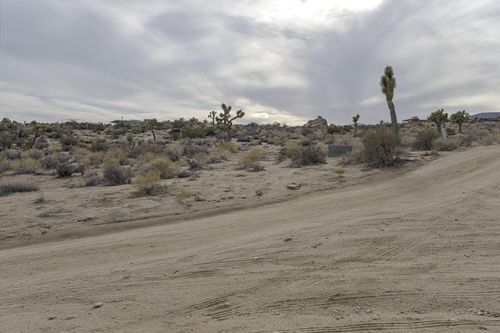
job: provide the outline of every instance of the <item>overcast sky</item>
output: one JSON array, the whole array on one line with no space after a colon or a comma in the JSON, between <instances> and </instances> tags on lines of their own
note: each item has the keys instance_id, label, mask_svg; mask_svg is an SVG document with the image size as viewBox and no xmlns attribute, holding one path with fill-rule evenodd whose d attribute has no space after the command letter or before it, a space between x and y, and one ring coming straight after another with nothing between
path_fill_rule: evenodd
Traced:
<instances>
[{"instance_id":1,"label":"overcast sky","mask_svg":"<svg viewBox=\"0 0 500 333\"><path fill-rule=\"evenodd\" d=\"M0 116L20 120L59 121L69 119L92 121L108 121L121 118L130 119L157 118L161 120L195 116L204 120L209 110L218 108L222 101L246 111L246 121L286 123L292 125L320 115L334 123L349 123L353 114L360 113L363 124L390 120L389 113L378 83L386 63L393 66L397 82L394 100L399 120L415 115L422 117L440 107L451 113L465 108L470 113L500 110L500 1L465 0L194 0L0 0Z\"/></svg>"}]
</instances>

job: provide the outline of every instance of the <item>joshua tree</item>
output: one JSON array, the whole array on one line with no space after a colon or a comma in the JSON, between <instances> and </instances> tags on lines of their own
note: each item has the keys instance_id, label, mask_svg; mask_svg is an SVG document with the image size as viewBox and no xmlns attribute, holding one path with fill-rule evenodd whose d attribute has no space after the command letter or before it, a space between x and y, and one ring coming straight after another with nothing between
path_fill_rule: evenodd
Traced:
<instances>
[{"instance_id":1,"label":"joshua tree","mask_svg":"<svg viewBox=\"0 0 500 333\"><path fill-rule=\"evenodd\" d=\"M428 117L428 121L432 122L436 124L438 133L441 135L441 129L445 124L448 119L448 113L444 113L444 109L438 109L438 110L431 113Z\"/></svg>"},{"instance_id":2,"label":"joshua tree","mask_svg":"<svg viewBox=\"0 0 500 333\"><path fill-rule=\"evenodd\" d=\"M393 102L394 90L396 87L396 80L394 76L392 66L386 66L384 73L380 80L380 85L382 89L383 94L386 96L386 100L390 111L391 121L391 125L395 134L395 135L399 136L399 133L395 107Z\"/></svg>"},{"instance_id":3,"label":"joshua tree","mask_svg":"<svg viewBox=\"0 0 500 333\"><path fill-rule=\"evenodd\" d=\"M464 110L463 110L455 113L450 116L450 122L457 124L458 126L459 133L462 133L462 126L465 122L469 121L470 117L469 113L468 113Z\"/></svg>"},{"instance_id":4,"label":"joshua tree","mask_svg":"<svg viewBox=\"0 0 500 333\"><path fill-rule=\"evenodd\" d=\"M361 115L357 114L356 115L352 117L352 120L354 124L354 137L358 136L357 135L357 124L360 118L360 116Z\"/></svg>"},{"instance_id":5,"label":"joshua tree","mask_svg":"<svg viewBox=\"0 0 500 333\"><path fill-rule=\"evenodd\" d=\"M146 129L151 131L153 136L153 140L156 144L156 138L155 131L154 131L158 124L157 119L153 118L154 119L146 119L144 120L144 124Z\"/></svg>"},{"instance_id":6,"label":"joshua tree","mask_svg":"<svg viewBox=\"0 0 500 333\"><path fill-rule=\"evenodd\" d=\"M210 111L208 115L208 118L211 119L212 123L212 125L215 125L216 124L217 112L215 111Z\"/></svg>"},{"instance_id":7,"label":"joshua tree","mask_svg":"<svg viewBox=\"0 0 500 333\"><path fill-rule=\"evenodd\" d=\"M242 118L245 114L242 110L238 110L235 116L231 116L230 112L231 112L232 107L231 106L227 106L224 104L221 105L223 111L216 118L217 124L220 129L226 134L226 140L229 141L231 140L231 133L232 129L233 121L239 118Z\"/></svg>"}]
</instances>

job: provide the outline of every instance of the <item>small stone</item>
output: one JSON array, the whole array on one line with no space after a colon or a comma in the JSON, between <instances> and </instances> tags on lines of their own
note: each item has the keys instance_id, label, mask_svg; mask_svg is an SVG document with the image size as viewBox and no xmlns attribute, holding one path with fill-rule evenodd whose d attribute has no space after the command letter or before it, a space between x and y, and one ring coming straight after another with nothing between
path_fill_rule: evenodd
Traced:
<instances>
[{"instance_id":1,"label":"small stone","mask_svg":"<svg viewBox=\"0 0 500 333\"><path fill-rule=\"evenodd\" d=\"M50 316L49 315L48 320L53 320L57 318L56 316Z\"/></svg>"},{"instance_id":2,"label":"small stone","mask_svg":"<svg viewBox=\"0 0 500 333\"><path fill-rule=\"evenodd\" d=\"M264 194L262 190L256 190L255 193L257 196L262 196Z\"/></svg>"},{"instance_id":3,"label":"small stone","mask_svg":"<svg viewBox=\"0 0 500 333\"><path fill-rule=\"evenodd\" d=\"M288 189L294 190L298 190L301 186L301 184L294 182L290 183L287 186Z\"/></svg>"},{"instance_id":4,"label":"small stone","mask_svg":"<svg viewBox=\"0 0 500 333\"><path fill-rule=\"evenodd\" d=\"M284 242L288 242L292 240L292 237L288 237L284 239Z\"/></svg>"},{"instance_id":5,"label":"small stone","mask_svg":"<svg viewBox=\"0 0 500 333\"><path fill-rule=\"evenodd\" d=\"M95 309L100 308L103 306L103 303L99 302L97 302L93 304L93 308Z\"/></svg>"}]
</instances>

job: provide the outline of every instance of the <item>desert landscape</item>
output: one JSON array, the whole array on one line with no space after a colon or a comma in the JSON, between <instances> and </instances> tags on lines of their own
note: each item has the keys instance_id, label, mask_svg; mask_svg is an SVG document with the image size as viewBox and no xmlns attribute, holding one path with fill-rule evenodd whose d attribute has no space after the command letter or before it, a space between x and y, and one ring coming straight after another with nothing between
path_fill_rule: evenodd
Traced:
<instances>
[{"instance_id":1,"label":"desert landscape","mask_svg":"<svg viewBox=\"0 0 500 333\"><path fill-rule=\"evenodd\" d=\"M425 333L465 333L500 332L500 61L500 1L294 0L211 1L127 0L0 0L0 333L342 333L346 332Z\"/></svg>"},{"instance_id":2,"label":"desert landscape","mask_svg":"<svg viewBox=\"0 0 500 333\"><path fill-rule=\"evenodd\" d=\"M408 331L429 332L454 330L473 332L500 328L497 284L500 278L497 261L499 228L496 221L500 184L499 122L489 121L466 122L461 132L451 124L447 131L454 134L443 140L432 123L426 121L400 125L401 140L391 153L389 165L384 154L374 162L367 157L370 135L392 134L389 125L360 126L353 135L354 126L335 126L320 117L298 127L253 124L236 126L229 140L216 134L200 138L185 137L188 127L209 128L211 124L194 120L158 123L152 127L145 121L132 126L119 122L110 125L17 123L4 119L2 134L25 133L23 140L10 144L1 154L1 296L2 327L5 332L140 332L309 332ZM328 158L331 147L347 147L353 151ZM110 169L119 174L112 177L106 174Z\"/></svg>"}]
</instances>

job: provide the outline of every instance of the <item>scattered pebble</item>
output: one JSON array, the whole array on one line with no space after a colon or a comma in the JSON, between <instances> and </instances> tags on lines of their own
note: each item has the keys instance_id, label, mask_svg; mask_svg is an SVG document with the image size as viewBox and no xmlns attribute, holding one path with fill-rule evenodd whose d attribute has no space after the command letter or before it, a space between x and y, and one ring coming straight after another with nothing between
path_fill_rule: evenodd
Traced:
<instances>
[{"instance_id":1,"label":"scattered pebble","mask_svg":"<svg viewBox=\"0 0 500 333\"><path fill-rule=\"evenodd\" d=\"M100 308L103 306L103 303L99 302L97 302L93 304L93 308L95 309Z\"/></svg>"}]
</instances>

